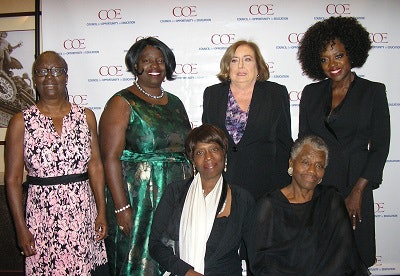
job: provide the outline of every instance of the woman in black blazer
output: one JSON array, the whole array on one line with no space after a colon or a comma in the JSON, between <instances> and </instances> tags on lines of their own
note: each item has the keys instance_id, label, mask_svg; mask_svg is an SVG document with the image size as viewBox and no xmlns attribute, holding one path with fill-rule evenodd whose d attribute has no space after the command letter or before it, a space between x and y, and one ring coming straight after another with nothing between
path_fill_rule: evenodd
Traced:
<instances>
[{"instance_id":1,"label":"woman in black blazer","mask_svg":"<svg viewBox=\"0 0 400 276\"><path fill-rule=\"evenodd\" d=\"M353 17L332 17L316 23L308 29L301 40L298 57L303 70L310 78L321 81L305 86L300 103L299 128L299 137L312 133L323 138L328 145L330 154L329 165L326 170L322 184L336 186L345 199L347 210L352 223L359 252L365 264L369 267L375 263L376 250L375 243L373 189L377 189L382 181L382 175L389 149L390 139L390 119L385 87L382 83L373 82L359 77L350 69L362 66L366 61L371 45L368 31Z\"/></svg>"},{"instance_id":2,"label":"woman in black blazer","mask_svg":"<svg viewBox=\"0 0 400 276\"><path fill-rule=\"evenodd\" d=\"M227 50L221 60L220 65L221 69L218 77L222 82L206 88L204 92L203 112L202 119L203 123L208 123L216 125L224 131L228 138L228 148L226 177L229 183L240 186L249 191L255 199L270 191L280 188L288 184L290 180L286 172L288 165L287 161L293 141L291 135L291 123L288 94L285 86L267 80L269 76L268 68L262 56L258 47L255 43L241 40L231 45Z\"/></svg>"}]
</instances>

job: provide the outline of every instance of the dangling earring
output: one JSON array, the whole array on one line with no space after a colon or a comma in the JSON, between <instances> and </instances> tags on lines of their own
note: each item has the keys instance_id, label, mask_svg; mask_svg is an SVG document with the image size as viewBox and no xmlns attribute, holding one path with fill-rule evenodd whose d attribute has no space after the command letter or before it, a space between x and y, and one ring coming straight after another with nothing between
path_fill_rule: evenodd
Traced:
<instances>
[{"instance_id":1,"label":"dangling earring","mask_svg":"<svg viewBox=\"0 0 400 276\"><path fill-rule=\"evenodd\" d=\"M196 175L197 173L195 165L193 165L193 175Z\"/></svg>"},{"instance_id":2,"label":"dangling earring","mask_svg":"<svg viewBox=\"0 0 400 276\"><path fill-rule=\"evenodd\" d=\"M319 185L322 181L322 177L318 182Z\"/></svg>"},{"instance_id":3,"label":"dangling earring","mask_svg":"<svg viewBox=\"0 0 400 276\"><path fill-rule=\"evenodd\" d=\"M227 170L227 159L225 159L224 172L228 171Z\"/></svg>"},{"instance_id":4,"label":"dangling earring","mask_svg":"<svg viewBox=\"0 0 400 276\"><path fill-rule=\"evenodd\" d=\"M289 175L290 176L294 175L293 174L293 167L289 167L287 171L287 172Z\"/></svg>"}]
</instances>

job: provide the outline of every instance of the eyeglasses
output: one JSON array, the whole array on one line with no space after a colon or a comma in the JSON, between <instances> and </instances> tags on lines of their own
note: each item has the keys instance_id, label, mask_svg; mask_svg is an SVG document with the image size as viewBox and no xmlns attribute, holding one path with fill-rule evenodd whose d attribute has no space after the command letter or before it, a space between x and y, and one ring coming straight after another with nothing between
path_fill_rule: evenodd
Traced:
<instances>
[{"instance_id":1,"label":"eyeglasses","mask_svg":"<svg viewBox=\"0 0 400 276\"><path fill-rule=\"evenodd\" d=\"M56 77L61 75L65 73L66 73L66 69L64 68L53 67L49 69L48 68L36 69L34 71L35 75L41 77L47 76L49 72L50 72L52 76Z\"/></svg>"}]
</instances>

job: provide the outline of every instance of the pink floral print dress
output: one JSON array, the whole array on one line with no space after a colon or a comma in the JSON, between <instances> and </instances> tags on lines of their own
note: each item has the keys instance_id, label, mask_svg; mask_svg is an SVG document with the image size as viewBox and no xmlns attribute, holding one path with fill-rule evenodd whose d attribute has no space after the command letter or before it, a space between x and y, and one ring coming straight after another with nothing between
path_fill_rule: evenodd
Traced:
<instances>
[{"instance_id":1,"label":"pink floral print dress","mask_svg":"<svg viewBox=\"0 0 400 276\"><path fill-rule=\"evenodd\" d=\"M97 213L94 197L88 180L65 184L51 185L29 185L26 207L26 220L28 227L35 239L37 254L26 258L25 267L27 275L90 275L90 271L103 264L107 263L104 241L95 242L94 224ZM86 173L91 155L91 138L84 108L76 105L71 105L71 110L63 119L62 132L60 136L56 131L52 119L40 113L39 109L34 105L23 112L25 123L24 146L24 160L29 176L45 178L50 177Z\"/></svg>"}]
</instances>

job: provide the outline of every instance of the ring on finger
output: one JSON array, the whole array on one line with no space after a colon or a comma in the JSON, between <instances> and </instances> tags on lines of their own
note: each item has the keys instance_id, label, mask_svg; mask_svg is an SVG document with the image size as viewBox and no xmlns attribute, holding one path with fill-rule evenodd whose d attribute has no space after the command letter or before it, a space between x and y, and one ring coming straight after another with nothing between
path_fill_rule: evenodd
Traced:
<instances>
[{"instance_id":1,"label":"ring on finger","mask_svg":"<svg viewBox=\"0 0 400 276\"><path fill-rule=\"evenodd\" d=\"M354 218L357 216L354 214L351 216Z\"/></svg>"},{"instance_id":2,"label":"ring on finger","mask_svg":"<svg viewBox=\"0 0 400 276\"><path fill-rule=\"evenodd\" d=\"M119 228L122 232L124 228L123 226L119 226Z\"/></svg>"}]
</instances>

